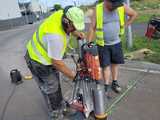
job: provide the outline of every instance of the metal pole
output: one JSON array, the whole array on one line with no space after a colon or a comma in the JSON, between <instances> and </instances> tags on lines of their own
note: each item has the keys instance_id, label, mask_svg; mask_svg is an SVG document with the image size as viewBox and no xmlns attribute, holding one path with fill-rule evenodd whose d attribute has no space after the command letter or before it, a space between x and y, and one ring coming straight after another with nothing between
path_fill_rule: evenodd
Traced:
<instances>
[{"instance_id":1,"label":"metal pole","mask_svg":"<svg viewBox=\"0 0 160 120\"><path fill-rule=\"evenodd\" d=\"M28 24L28 19L27 14L27 10L25 6L25 3L23 1L23 7L25 11L24 10L25 15L25 19L27 24Z\"/></svg>"},{"instance_id":2,"label":"metal pole","mask_svg":"<svg viewBox=\"0 0 160 120\"><path fill-rule=\"evenodd\" d=\"M47 0L45 0L46 10L47 8L47 14L49 10L48 11L48 7Z\"/></svg>"},{"instance_id":3,"label":"metal pole","mask_svg":"<svg viewBox=\"0 0 160 120\"><path fill-rule=\"evenodd\" d=\"M9 25L11 29L12 27L12 19L10 19L10 14L8 13Z\"/></svg>"},{"instance_id":4,"label":"metal pole","mask_svg":"<svg viewBox=\"0 0 160 120\"><path fill-rule=\"evenodd\" d=\"M77 6L76 2L77 1L73 0L74 6Z\"/></svg>"},{"instance_id":5,"label":"metal pole","mask_svg":"<svg viewBox=\"0 0 160 120\"><path fill-rule=\"evenodd\" d=\"M42 9L40 1L38 0L38 2L40 10L40 14L39 19L42 18L43 14L42 16Z\"/></svg>"},{"instance_id":6,"label":"metal pole","mask_svg":"<svg viewBox=\"0 0 160 120\"><path fill-rule=\"evenodd\" d=\"M126 38L127 42L126 40L127 44L127 48L129 49L132 48L133 44L132 33L132 28L130 24L127 28ZM127 5L130 6L130 0L126 0ZM127 18L128 19L129 19L128 15Z\"/></svg>"}]
</instances>

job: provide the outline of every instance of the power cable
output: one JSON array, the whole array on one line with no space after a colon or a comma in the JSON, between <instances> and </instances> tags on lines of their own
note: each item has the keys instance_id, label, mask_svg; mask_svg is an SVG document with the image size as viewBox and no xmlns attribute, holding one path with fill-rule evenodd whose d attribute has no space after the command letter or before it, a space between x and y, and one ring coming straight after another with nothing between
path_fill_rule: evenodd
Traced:
<instances>
[{"instance_id":1,"label":"power cable","mask_svg":"<svg viewBox=\"0 0 160 120\"><path fill-rule=\"evenodd\" d=\"M13 96L16 90L16 86L18 86L14 84L13 88L10 94L7 99L6 104L5 102L4 106L2 110L1 119L0 120L4 120L4 119L6 112L7 109L10 101L11 101L11 99Z\"/></svg>"},{"instance_id":2,"label":"power cable","mask_svg":"<svg viewBox=\"0 0 160 120\"><path fill-rule=\"evenodd\" d=\"M141 79L142 81L148 72L149 74L149 68L146 73L145 73L139 78L138 76L135 81L129 81L129 83L126 90L123 92L124 93L119 96L115 98L114 102L110 105L109 106L108 110L107 108L106 111L107 116L108 115L112 114L113 110L118 103L126 96L128 92L132 90Z\"/></svg>"}]
</instances>

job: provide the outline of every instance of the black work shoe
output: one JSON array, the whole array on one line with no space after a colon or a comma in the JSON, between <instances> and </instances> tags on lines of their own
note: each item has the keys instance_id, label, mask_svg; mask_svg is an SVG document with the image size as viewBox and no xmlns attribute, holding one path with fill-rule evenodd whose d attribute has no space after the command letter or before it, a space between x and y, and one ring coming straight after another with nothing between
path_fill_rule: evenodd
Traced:
<instances>
[{"instance_id":1,"label":"black work shoe","mask_svg":"<svg viewBox=\"0 0 160 120\"><path fill-rule=\"evenodd\" d=\"M49 113L49 120L63 120L63 114L61 110L55 110Z\"/></svg>"},{"instance_id":2,"label":"black work shoe","mask_svg":"<svg viewBox=\"0 0 160 120\"><path fill-rule=\"evenodd\" d=\"M122 89L119 85L117 81L118 80L113 80L112 85L112 90L117 93L119 93L123 90Z\"/></svg>"},{"instance_id":3,"label":"black work shoe","mask_svg":"<svg viewBox=\"0 0 160 120\"><path fill-rule=\"evenodd\" d=\"M105 85L105 94L107 97L107 99L111 99L111 85Z\"/></svg>"}]
</instances>

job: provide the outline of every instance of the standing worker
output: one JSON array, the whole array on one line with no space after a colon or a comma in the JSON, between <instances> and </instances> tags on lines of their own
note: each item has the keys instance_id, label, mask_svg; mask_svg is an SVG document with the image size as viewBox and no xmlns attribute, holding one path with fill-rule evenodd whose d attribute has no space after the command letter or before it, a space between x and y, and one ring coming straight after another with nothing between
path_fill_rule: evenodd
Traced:
<instances>
[{"instance_id":1,"label":"standing worker","mask_svg":"<svg viewBox=\"0 0 160 120\"><path fill-rule=\"evenodd\" d=\"M72 80L74 79L76 73L68 68L65 64L62 59L66 50L68 43L69 38L71 34L75 36L83 39L85 35L81 32L84 28L84 14L83 12L80 8L76 7L70 6L68 7L67 7L63 10L56 11L41 24L33 35L32 40L29 41L27 45L27 51L25 57L28 66L36 80L48 106L50 120L63 120L62 115L62 106L63 101L60 84L59 76L59 72L61 72L65 75Z\"/></svg>"},{"instance_id":2,"label":"standing worker","mask_svg":"<svg viewBox=\"0 0 160 120\"><path fill-rule=\"evenodd\" d=\"M119 64L124 64L124 61L122 48L120 36L124 35L125 30L125 26L129 26L135 19L137 17L137 13L131 8L125 4L123 0L104 0L104 2L97 4L95 9L91 18L91 22L88 35L87 38L89 41L92 41L96 35L96 42L98 46L98 48L100 59L100 63L103 70L103 77L105 81L105 89L107 96L110 88L117 93L118 93L122 90L117 81L118 79L118 68ZM125 23L125 14L129 16L129 18ZM110 78L112 74L112 81L110 81Z\"/></svg>"}]
</instances>

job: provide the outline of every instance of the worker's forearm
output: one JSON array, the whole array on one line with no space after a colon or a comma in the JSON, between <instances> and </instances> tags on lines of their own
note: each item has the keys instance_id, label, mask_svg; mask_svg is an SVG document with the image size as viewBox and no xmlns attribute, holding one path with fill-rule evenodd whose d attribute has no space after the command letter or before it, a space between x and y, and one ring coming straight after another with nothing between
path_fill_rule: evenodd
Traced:
<instances>
[{"instance_id":1,"label":"worker's forearm","mask_svg":"<svg viewBox=\"0 0 160 120\"><path fill-rule=\"evenodd\" d=\"M125 13L129 18L126 22L125 26L126 25L127 26L131 25L136 18L137 18L138 14L135 10L128 6L129 5L124 4L124 7Z\"/></svg>"},{"instance_id":2,"label":"worker's forearm","mask_svg":"<svg viewBox=\"0 0 160 120\"><path fill-rule=\"evenodd\" d=\"M135 15L131 17L127 20L126 25L127 26L131 25L137 17L137 13L135 13Z\"/></svg>"},{"instance_id":3,"label":"worker's forearm","mask_svg":"<svg viewBox=\"0 0 160 120\"><path fill-rule=\"evenodd\" d=\"M71 33L73 34L71 35L73 35L78 38L83 39L85 39L86 38L84 33L83 32L75 31Z\"/></svg>"},{"instance_id":4,"label":"worker's forearm","mask_svg":"<svg viewBox=\"0 0 160 120\"><path fill-rule=\"evenodd\" d=\"M64 62L59 62L57 63L53 62L53 66L57 68L56 69L63 73L65 75L69 78L73 80L75 76L75 73L66 66Z\"/></svg>"},{"instance_id":5,"label":"worker's forearm","mask_svg":"<svg viewBox=\"0 0 160 120\"><path fill-rule=\"evenodd\" d=\"M96 24L96 13L95 15L96 11L94 8L93 13L91 17L90 16L91 22L89 26L89 30L87 36L87 40L90 42L92 42L95 38Z\"/></svg>"},{"instance_id":6,"label":"worker's forearm","mask_svg":"<svg viewBox=\"0 0 160 120\"><path fill-rule=\"evenodd\" d=\"M131 17L133 18L129 18L126 23L126 26L128 26L132 24L136 17L135 18Z\"/></svg>"},{"instance_id":7,"label":"worker's forearm","mask_svg":"<svg viewBox=\"0 0 160 120\"><path fill-rule=\"evenodd\" d=\"M89 32L88 33L87 38L88 42L92 42L94 40L95 32L93 28L90 28Z\"/></svg>"}]
</instances>

